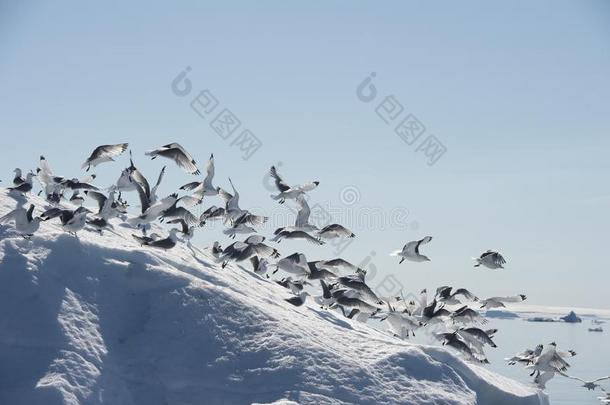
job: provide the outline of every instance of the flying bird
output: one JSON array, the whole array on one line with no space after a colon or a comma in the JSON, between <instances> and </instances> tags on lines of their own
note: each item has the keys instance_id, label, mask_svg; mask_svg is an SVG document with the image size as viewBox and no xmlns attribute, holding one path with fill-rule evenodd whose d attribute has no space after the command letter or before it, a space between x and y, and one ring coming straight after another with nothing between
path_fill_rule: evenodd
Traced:
<instances>
[{"instance_id":1,"label":"flying bird","mask_svg":"<svg viewBox=\"0 0 610 405\"><path fill-rule=\"evenodd\" d=\"M211 196L218 195L219 192L217 187L214 187L212 183L215 171L214 166L214 158L212 153L206 167L207 174L202 182L194 182L188 183L180 187L181 190L187 190L192 191L192 195L183 198L184 203L190 206L201 204L204 196Z\"/></svg>"},{"instance_id":2,"label":"flying bird","mask_svg":"<svg viewBox=\"0 0 610 405\"><path fill-rule=\"evenodd\" d=\"M493 297L485 299L480 301L481 307L487 309L500 308L504 308L506 303L516 303L524 301L527 297L523 294L518 294L520 295L505 297Z\"/></svg>"},{"instance_id":3,"label":"flying bird","mask_svg":"<svg viewBox=\"0 0 610 405\"><path fill-rule=\"evenodd\" d=\"M330 239L342 237L347 238L354 238L355 234L351 231L345 227L339 224L330 224L321 229L318 233L319 237Z\"/></svg>"},{"instance_id":4,"label":"flying bird","mask_svg":"<svg viewBox=\"0 0 610 405\"><path fill-rule=\"evenodd\" d=\"M91 166L95 167L100 164L105 162L114 161L113 157L117 157L126 151L128 147L128 143L120 143L122 144L106 145L102 145L95 148L91 154L83 164L81 168L87 168L86 171L90 170Z\"/></svg>"},{"instance_id":5,"label":"flying bird","mask_svg":"<svg viewBox=\"0 0 610 405\"><path fill-rule=\"evenodd\" d=\"M390 254L393 256L397 256L401 257L399 264L401 264L405 259L410 261L419 262L431 261L427 256L420 254L419 248L420 250L421 245L429 243L433 239L430 235L418 241L412 241L406 244L401 251L396 251Z\"/></svg>"},{"instance_id":6,"label":"flying bird","mask_svg":"<svg viewBox=\"0 0 610 405\"><path fill-rule=\"evenodd\" d=\"M314 189L319 185L319 181L313 181L306 183L302 185L291 186L287 184L277 172L275 166L272 166L270 170L270 175L274 178L276 187L280 192L276 195L271 195L272 199L279 201L280 205L284 203L286 199L295 199L299 196Z\"/></svg>"},{"instance_id":7,"label":"flying bird","mask_svg":"<svg viewBox=\"0 0 610 405\"><path fill-rule=\"evenodd\" d=\"M149 156L153 159L159 156L167 158L173 161L186 172L193 175L199 175L200 173L195 161L189 153L178 143L170 143L157 149L145 152L145 155Z\"/></svg>"},{"instance_id":8,"label":"flying bird","mask_svg":"<svg viewBox=\"0 0 610 405\"><path fill-rule=\"evenodd\" d=\"M507 262L502 255L495 251L489 250L484 253L478 258L473 259L477 262L473 267L478 267L482 265L490 269L504 269L503 265Z\"/></svg>"}]
</instances>

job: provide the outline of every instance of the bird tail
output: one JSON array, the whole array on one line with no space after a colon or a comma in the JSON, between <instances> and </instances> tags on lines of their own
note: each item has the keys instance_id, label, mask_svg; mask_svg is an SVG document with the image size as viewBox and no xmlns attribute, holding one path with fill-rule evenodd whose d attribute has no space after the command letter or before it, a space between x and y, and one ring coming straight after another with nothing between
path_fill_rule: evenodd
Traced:
<instances>
[{"instance_id":1,"label":"bird tail","mask_svg":"<svg viewBox=\"0 0 610 405\"><path fill-rule=\"evenodd\" d=\"M280 198L279 194L275 195L274 196L273 194L269 196L274 200L279 200Z\"/></svg>"},{"instance_id":2,"label":"bird tail","mask_svg":"<svg viewBox=\"0 0 610 405\"><path fill-rule=\"evenodd\" d=\"M145 154L147 156L156 157L158 153L158 150L149 150L151 151L146 151Z\"/></svg>"},{"instance_id":3,"label":"bird tail","mask_svg":"<svg viewBox=\"0 0 610 405\"><path fill-rule=\"evenodd\" d=\"M400 250L396 250L398 251L391 252L390 255L391 256L399 256L402 251Z\"/></svg>"}]
</instances>

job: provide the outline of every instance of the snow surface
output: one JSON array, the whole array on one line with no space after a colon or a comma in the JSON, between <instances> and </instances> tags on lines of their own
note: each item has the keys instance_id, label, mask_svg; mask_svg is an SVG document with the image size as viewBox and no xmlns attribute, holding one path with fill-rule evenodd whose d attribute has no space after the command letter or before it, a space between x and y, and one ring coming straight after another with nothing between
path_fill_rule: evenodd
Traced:
<instances>
[{"instance_id":1,"label":"snow surface","mask_svg":"<svg viewBox=\"0 0 610 405\"><path fill-rule=\"evenodd\" d=\"M39 232L29 241L17 236L9 225L0 227L0 404L14 405L97 404L127 405L138 404L315 404L549 404L545 393L465 362L443 348L411 345L356 321L352 321L308 303L297 308L282 300L290 296L288 290L243 268L230 265L222 270L206 252L194 254L182 244L168 253L140 247L130 236L133 231L113 220L114 229L101 235L85 230L76 238L63 232L54 220L42 224ZM15 200L0 189L0 216L15 208ZM33 196L39 215L45 202Z\"/></svg>"}]
</instances>

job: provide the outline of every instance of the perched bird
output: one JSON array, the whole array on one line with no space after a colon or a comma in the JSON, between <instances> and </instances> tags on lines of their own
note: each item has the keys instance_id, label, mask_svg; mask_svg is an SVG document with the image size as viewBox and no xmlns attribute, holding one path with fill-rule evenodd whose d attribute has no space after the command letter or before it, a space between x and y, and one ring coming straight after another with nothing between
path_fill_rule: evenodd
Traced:
<instances>
[{"instance_id":1,"label":"perched bird","mask_svg":"<svg viewBox=\"0 0 610 405\"><path fill-rule=\"evenodd\" d=\"M318 236L324 238L330 239L342 237L347 238L354 238L355 234L348 229L341 225L337 224L331 224L326 226L319 231L318 232Z\"/></svg>"},{"instance_id":2,"label":"perched bird","mask_svg":"<svg viewBox=\"0 0 610 405\"><path fill-rule=\"evenodd\" d=\"M15 168L14 171L15 175L13 179L13 184L14 186L18 186L22 184L25 180L22 176L22 172L20 168Z\"/></svg>"},{"instance_id":3,"label":"perched bird","mask_svg":"<svg viewBox=\"0 0 610 405\"><path fill-rule=\"evenodd\" d=\"M13 222L18 233L20 233L24 238L29 239L39 228L41 217L33 217L33 212L35 207L32 203L27 210L22 207L19 207L8 213L0 218L0 224L5 224Z\"/></svg>"},{"instance_id":4,"label":"perched bird","mask_svg":"<svg viewBox=\"0 0 610 405\"><path fill-rule=\"evenodd\" d=\"M502 255L495 251L489 250L484 253L478 258L473 259L477 262L473 267L478 267L482 265L490 269L504 269L503 265L507 262Z\"/></svg>"},{"instance_id":5,"label":"perched bird","mask_svg":"<svg viewBox=\"0 0 610 405\"><path fill-rule=\"evenodd\" d=\"M87 218L87 213L90 211L84 207L80 207L70 213L71 215L62 214L62 226L63 230L75 236L78 234L76 233L85 228Z\"/></svg>"},{"instance_id":6,"label":"perched bird","mask_svg":"<svg viewBox=\"0 0 610 405\"><path fill-rule=\"evenodd\" d=\"M33 179L36 175L30 172L26 176L25 181L20 184L16 186L8 188L9 192L13 192L14 191L25 195L31 191L33 187Z\"/></svg>"},{"instance_id":7,"label":"perched bird","mask_svg":"<svg viewBox=\"0 0 610 405\"><path fill-rule=\"evenodd\" d=\"M305 291L302 292L298 295L284 300L287 302L295 306L301 306L305 303L307 295L309 297L309 293Z\"/></svg>"},{"instance_id":8,"label":"perched bird","mask_svg":"<svg viewBox=\"0 0 610 405\"><path fill-rule=\"evenodd\" d=\"M199 175L200 173L195 161L189 153L178 143L170 143L157 149L145 152L145 155L149 156L153 159L159 156L167 158L173 161L188 174Z\"/></svg>"},{"instance_id":9,"label":"perched bird","mask_svg":"<svg viewBox=\"0 0 610 405\"><path fill-rule=\"evenodd\" d=\"M332 294L330 285L329 287L324 280L320 280L320 284L322 289L322 295L320 296L314 297L314 301L323 308L328 308L334 304L335 300Z\"/></svg>"},{"instance_id":10,"label":"perched bird","mask_svg":"<svg viewBox=\"0 0 610 405\"><path fill-rule=\"evenodd\" d=\"M143 245L159 249L166 250L171 249L177 245L178 239L177 232L178 234L179 230L175 228L170 230L168 237L161 239L156 239L151 241L143 240Z\"/></svg>"},{"instance_id":11,"label":"perched bird","mask_svg":"<svg viewBox=\"0 0 610 405\"><path fill-rule=\"evenodd\" d=\"M269 262L266 258L259 258L259 256L255 255L250 258L251 265L252 263L253 270L255 273L261 276L266 275L270 265Z\"/></svg>"},{"instance_id":12,"label":"perched bird","mask_svg":"<svg viewBox=\"0 0 610 405\"><path fill-rule=\"evenodd\" d=\"M126 151L128 147L128 143L120 143L122 144L106 145L102 145L95 148L91 154L83 164L81 168L87 168L86 171L90 170L91 166L95 167L100 164L105 162L114 161L113 157L117 157Z\"/></svg>"},{"instance_id":13,"label":"perched bird","mask_svg":"<svg viewBox=\"0 0 610 405\"><path fill-rule=\"evenodd\" d=\"M275 166L271 166L270 173L273 178L274 178L276 187L279 191L279 194L270 196L275 200L278 200L280 204L284 203L286 199L295 199L299 196L314 189L319 185L319 181L314 181L306 183L302 185L291 186L286 183L280 176L277 172Z\"/></svg>"},{"instance_id":14,"label":"perched bird","mask_svg":"<svg viewBox=\"0 0 610 405\"><path fill-rule=\"evenodd\" d=\"M142 236L134 234L132 234L132 237L141 245L139 246L143 246L146 244L154 241L159 239L160 237L158 234L154 233L147 236Z\"/></svg>"},{"instance_id":15,"label":"perched bird","mask_svg":"<svg viewBox=\"0 0 610 405\"><path fill-rule=\"evenodd\" d=\"M191 247L191 241L194 236L195 230L195 226L189 226L184 219L180 218L176 218L166 222L169 224L177 224L181 226L180 230L182 234L182 238L186 243L188 247Z\"/></svg>"},{"instance_id":16,"label":"perched bird","mask_svg":"<svg viewBox=\"0 0 610 405\"><path fill-rule=\"evenodd\" d=\"M399 264L401 264L405 259L410 261L419 262L431 261L427 256L420 254L419 250L421 245L429 243L432 239L432 237L428 236L418 241L413 241L406 244L401 251L396 251L391 254L391 256L397 256L401 257Z\"/></svg>"}]
</instances>

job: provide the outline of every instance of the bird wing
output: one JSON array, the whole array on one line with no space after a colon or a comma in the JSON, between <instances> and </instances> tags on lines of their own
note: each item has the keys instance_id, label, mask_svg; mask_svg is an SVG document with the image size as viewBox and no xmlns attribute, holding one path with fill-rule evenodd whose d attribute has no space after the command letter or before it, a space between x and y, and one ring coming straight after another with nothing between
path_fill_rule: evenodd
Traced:
<instances>
[{"instance_id":1,"label":"bird wing","mask_svg":"<svg viewBox=\"0 0 610 405\"><path fill-rule=\"evenodd\" d=\"M181 147L180 145L176 144L169 144L173 146L160 150L158 154L174 161L177 165L190 174L196 175L201 174L197 166L195 161L188 152Z\"/></svg>"},{"instance_id":2,"label":"bird wing","mask_svg":"<svg viewBox=\"0 0 610 405\"><path fill-rule=\"evenodd\" d=\"M107 200L107 197L101 193L94 191L86 190L84 193L91 198L96 201L96 202L98 206L98 212L99 214L102 210Z\"/></svg>"},{"instance_id":3,"label":"bird wing","mask_svg":"<svg viewBox=\"0 0 610 405\"><path fill-rule=\"evenodd\" d=\"M309 182L305 183L294 188L303 192L307 192L312 190L316 188L318 184L317 184L314 182Z\"/></svg>"},{"instance_id":4,"label":"bird wing","mask_svg":"<svg viewBox=\"0 0 610 405\"><path fill-rule=\"evenodd\" d=\"M430 242L432 239L432 237L430 236L426 236L426 237L416 243L415 251L419 256L419 249L420 245L426 244Z\"/></svg>"},{"instance_id":5,"label":"bird wing","mask_svg":"<svg viewBox=\"0 0 610 405\"><path fill-rule=\"evenodd\" d=\"M290 189L290 187L280 176L277 172L275 166L272 166L270 170L270 175L274 178L276 187L277 187L280 192L284 192Z\"/></svg>"},{"instance_id":6,"label":"bird wing","mask_svg":"<svg viewBox=\"0 0 610 405\"><path fill-rule=\"evenodd\" d=\"M16 209L11 211L5 215L1 217L0 218L0 223L5 224L13 220L17 221L16 220L19 215L24 213L24 209L22 208L18 208Z\"/></svg>"},{"instance_id":7,"label":"bird wing","mask_svg":"<svg viewBox=\"0 0 610 405\"><path fill-rule=\"evenodd\" d=\"M187 234L189 231L189 225L181 218L177 218L166 222L169 224L180 224L182 229L182 233Z\"/></svg>"},{"instance_id":8,"label":"bird wing","mask_svg":"<svg viewBox=\"0 0 610 405\"><path fill-rule=\"evenodd\" d=\"M299 210L296 217L295 223L295 227L301 227L305 226L309 224L309 219L311 211L309 206L307 202L303 196L299 196L297 199L297 203L299 203Z\"/></svg>"},{"instance_id":9,"label":"bird wing","mask_svg":"<svg viewBox=\"0 0 610 405\"><path fill-rule=\"evenodd\" d=\"M84 167L90 162L96 159L103 157L113 157L118 156L127 150L128 146L128 143L123 143L119 144L107 145L102 145L95 148L85 163Z\"/></svg>"},{"instance_id":10,"label":"bird wing","mask_svg":"<svg viewBox=\"0 0 610 405\"><path fill-rule=\"evenodd\" d=\"M150 198L150 187L149 183L143 174L136 168L135 168L131 171L129 179L133 181L131 182L135 182L139 184L144 190L147 196Z\"/></svg>"},{"instance_id":11,"label":"bird wing","mask_svg":"<svg viewBox=\"0 0 610 405\"><path fill-rule=\"evenodd\" d=\"M458 288L452 295L452 296L461 295L465 297L466 299L471 300L477 301L478 299L476 296L466 289L464 288Z\"/></svg>"},{"instance_id":12,"label":"bird wing","mask_svg":"<svg viewBox=\"0 0 610 405\"><path fill-rule=\"evenodd\" d=\"M213 178L215 174L215 169L214 160L213 153L207 163L206 170L207 174L204 180L204 184L209 188L213 188L212 183Z\"/></svg>"}]
</instances>

